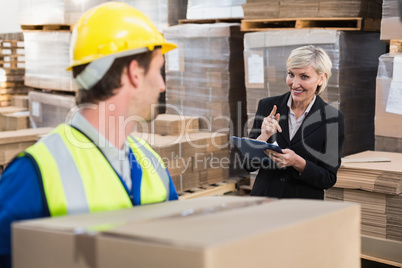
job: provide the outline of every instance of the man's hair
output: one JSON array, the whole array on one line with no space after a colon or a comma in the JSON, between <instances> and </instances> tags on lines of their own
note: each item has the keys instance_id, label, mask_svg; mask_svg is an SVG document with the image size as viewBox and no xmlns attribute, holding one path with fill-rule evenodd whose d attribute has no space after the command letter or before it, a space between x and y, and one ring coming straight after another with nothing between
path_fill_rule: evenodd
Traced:
<instances>
[{"instance_id":1,"label":"man's hair","mask_svg":"<svg viewBox=\"0 0 402 268\"><path fill-rule=\"evenodd\" d=\"M153 55L153 51L143 53L119 58L114 61L112 65L101 80L94 86L88 90L82 89L79 90L76 99L77 105L85 103L92 103L96 104L102 101L106 100L116 94L116 90L122 86L121 82L121 78L124 70L133 60L137 61L139 66L145 70L145 75L148 71ZM89 64L86 64L73 67L73 78L77 77L85 68Z\"/></svg>"},{"instance_id":2,"label":"man's hair","mask_svg":"<svg viewBox=\"0 0 402 268\"><path fill-rule=\"evenodd\" d=\"M307 67L311 65L316 71L320 75L324 73L326 74L325 78L323 81L322 85L317 87L316 94L318 95L323 92L327 85L328 81L332 74L331 70L332 66L331 60L326 52L321 48L315 47L311 45L295 48L291 53L286 63L287 70L299 68L303 68Z\"/></svg>"}]
</instances>

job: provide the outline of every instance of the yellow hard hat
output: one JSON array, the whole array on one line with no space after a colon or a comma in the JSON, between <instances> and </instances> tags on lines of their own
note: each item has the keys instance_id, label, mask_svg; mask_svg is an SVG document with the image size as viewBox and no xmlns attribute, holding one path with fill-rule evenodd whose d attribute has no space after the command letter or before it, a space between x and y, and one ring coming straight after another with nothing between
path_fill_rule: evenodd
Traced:
<instances>
[{"instance_id":1,"label":"yellow hard hat","mask_svg":"<svg viewBox=\"0 0 402 268\"><path fill-rule=\"evenodd\" d=\"M162 53L165 53L177 47L175 44L166 42L163 36L149 19L142 13L136 9L124 3L118 2L106 2L91 9L81 16L73 30L70 48L70 66L66 69L71 71L72 67L92 62L110 55L115 58L123 56L141 53L147 51L153 51L156 46L161 47Z\"/></svg>"}]
</instances>

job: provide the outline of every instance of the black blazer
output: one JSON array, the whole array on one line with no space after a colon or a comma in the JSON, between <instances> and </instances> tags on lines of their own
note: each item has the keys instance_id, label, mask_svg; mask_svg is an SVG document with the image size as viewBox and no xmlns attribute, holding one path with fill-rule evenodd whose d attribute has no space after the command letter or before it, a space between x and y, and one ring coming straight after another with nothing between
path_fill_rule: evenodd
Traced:
<instances>
[{"instance_id":1,"label":"black blazer","mask_svg":"<svg viewBox=\"0 0 402 268\"><path fill-rule=\"evenodd\" d=\"M297 154L306 160L306 167L302 174L292 167L280 168L272 162L267 164L260 164L252 166L250 162L246 162L245 168L249 171L253 171L259 169L251 194L254 196L264 196L282 198L297 198L320 199L324 199L324 189L328 189L336 183L337 171L341 162L341 152L345 137L344 128L344 116L342 112L324 102L321 97L317 96L313 105L293 139L289 141L289 129L288 118L289 110L287 103L290 95L290 91L283 95L266 98L259 101L258 107L251 132L249 137L255 139L260 135L261 127L264 118L269 115L275 104L277 107L277 113L281 113L279 123L282 129L282 133L278 132L271 137L267 142L272 142L276 141L281 148L287 148L292 150Z\"/></svg>"}]
</instances>

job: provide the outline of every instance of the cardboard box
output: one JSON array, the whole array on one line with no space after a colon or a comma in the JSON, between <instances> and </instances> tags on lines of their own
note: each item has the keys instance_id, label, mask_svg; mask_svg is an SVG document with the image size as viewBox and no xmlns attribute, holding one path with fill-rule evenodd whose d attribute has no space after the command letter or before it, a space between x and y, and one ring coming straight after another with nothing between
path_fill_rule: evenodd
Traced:
<instances>
[{"instance_id":1,"label":"cardboard box","mask_svg":"<svg viewBox=\"0 0 402 268\"><path fill-rule=\"evenodd\" d=\"M29 111L20 111L22 112L18 112L7 114L0 114L0 131L9 131L29 128Z\"/></svg>"},{"instance_id":2,"label":"cardboard box","mask_svg":"<svg viewBox=\"0 0 402 268\"><path fill-rule=\"evenodd\" d=\"M0 165L5 165L16 156L16 155L35 143L35 142L39 140L38 136L44 135L49 133L53 128L37 128L35 129L24 129L12 131L8 131L0 132Z\"/></svg>"},{"instance_id":3,"label":"cardboard box","mask_svg":"<svg viewBox=\"0 0 402 268\"><path fill-rule=\"evenodd\" d=\"M199 132L199 126L198 117L186 116L182 115L166 114L160 114L152 121L150 132L161 135L183 135L187 133L195 132Z\"/></svg>"},{"instance_id":4,"label":"cardboard box","mask_svg":"<svg viewBox=\"0 0 402 268\"><path fill-rule=\"evenodd\" d=\"M76 104L74 96L66 94L57 94L47 93L35 91L31 91L28 95L29 99L30 120L33 127L55 127L62 123L68 122L77 111L72 109Z\"/></svg>"},{"instance_id":5,"label":"cardboard box","mask_svg":"<svg viewBox=\"0 0 402 268\"><path fill-rule=\"evenodd\" d=\"M27 95L16 95L18 96L13 96L11 100L11 105L15 107L19 107L27 109L29 108L29 104L28 97Z\"/></svg>"},{"instance_id":6,"label":"cardboard box","mask_svg":"<svg viewBox=\"0 0 402 268\"><path fill-rule=\"evenodd\" d=\"M15 268L28 267L54 268L89 267L107 268L114 267L206 267L282 267L324 267L328 268L339 267L360 267L360 205L343 202L328 202L312 200L276 200L259 197L220 196L222 197L206 197L137 207L125 210L25 221L13 224L13 262Z\"/></svg>"}]
</instances>

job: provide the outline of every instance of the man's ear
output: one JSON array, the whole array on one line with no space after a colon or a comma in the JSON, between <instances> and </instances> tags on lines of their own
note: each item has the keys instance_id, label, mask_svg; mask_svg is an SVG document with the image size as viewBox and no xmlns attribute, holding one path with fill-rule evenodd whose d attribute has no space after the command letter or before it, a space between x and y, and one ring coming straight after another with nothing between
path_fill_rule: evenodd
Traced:
<instances>
[{"instance_id":1,"label":"man's ear","mask_svg":"<svg viewBox=\"0 0 402 268\"><path fill-rule=\"evenodd\" d=\"M143 71L143 69L141 68L136 60L132 60L128 66L127 69L127 73L129 81L133 84L133 86L137 88L140 84L140 80L141 74Z\"/></svg>"}]
</instances>

